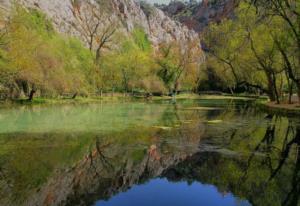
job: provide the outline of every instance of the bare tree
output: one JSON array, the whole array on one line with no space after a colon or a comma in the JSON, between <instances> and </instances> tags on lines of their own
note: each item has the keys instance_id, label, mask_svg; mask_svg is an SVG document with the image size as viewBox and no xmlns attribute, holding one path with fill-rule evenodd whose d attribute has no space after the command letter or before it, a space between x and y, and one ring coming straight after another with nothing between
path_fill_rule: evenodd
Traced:
<instances>
[{"instance_id":1,"label":"bare tree","mask_svg":"<svg viewBox=\"0 0 300 206\"><path fill-rule=\"evenodd\" d=\"M95 51L96 55L95 60L98 64L101 56L102 49L109 49L114 35L116 31L117 22L116 21L111 13L114 6L111 1L103 0L94 0L96 1L90 0L85 1L77 0L70 0L72 5L71 10L77 22L74 26L77 31L82 35L85 41L88 45L91 51Z\"/></svg>"}]
</instances>

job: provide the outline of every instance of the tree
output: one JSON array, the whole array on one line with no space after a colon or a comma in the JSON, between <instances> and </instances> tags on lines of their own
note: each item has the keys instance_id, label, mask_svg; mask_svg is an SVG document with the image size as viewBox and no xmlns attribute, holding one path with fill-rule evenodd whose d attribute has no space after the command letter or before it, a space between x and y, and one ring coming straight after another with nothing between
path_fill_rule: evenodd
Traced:
<instances>
[{"instance_id":1,"label":"tree","mask_svg":"<svg viewBox=\"0 0 300 206\"><path fill-rule=\"evenodd\" d=\"M137 27L132 32L131 37L124 37L124 41L120 42L120 46L107 54L102 64L101 74L104 78L103 81L114 89L117 87L121 90L127 93L136 89L143 89L143 83L146 77L155 74L153 67L153 63L152 54L153 52L151 44L146 34L142 29Z\"/></svg>"},{"instance_id":2,"label":"tree","mask_svg":"<svg viewBox=\"0 0 300 206\"><path fill-rule=\"evenodd\" d=\"M229 68L236 86L234 87L246 86L250 92L250 88L257 89L268 94L271 101L275 101L279 104L284 82L282 76L284 72L284 65L280 53L276 47L276 41L274 40L274 36L282 32L282 21L275 18L260 18L256 13L255 8L246 3L240 3L239 7L236 11L236 19L232 20L225 20L219 24L212 24L207 31L204 39L205 47L209 48L206 51L222 65L226 68ZM219 75L224 75L224 72Z\"/></svg>"},{"instance_id":3,"label":"tree","mask_svg":"<svg viewBox=\"0 0 300 206\"><path fill-rule=\"evenodd\" d=\"M191 87L196 87L199 74L200 66L202 54L199 42L190 40L189 41L180 43L176 42L165 43L160 45L158 54L156 57L156 62L159 68L158 75L164 82L166 86L172 94L177 95L179 88L183 82L185 77L189 76L189 82L193 82ZM190 88L188 89L194 89Z\"/></svg>"},{"instance_id":4,"label":"tree","mask_svg":"<svg viewBox=\"0 0 300 206\"><path fill-rule=\"evenodd\" d=\"M90 90L90 71L94 63L93 58L89 50L84 47L79 40L63 37L55 32L51 23L44 14L36 10L27 10L17 4L12 10L10 18L2 19L5 23L5 32L3 38L3 43L0 47L0 89L6 93L5 98L9 98L20 97L25 95L31 102L35 95L48 96L62 95L67 92L72 92L74 98L79 93L83 94Z\"/></svg>"},{"instance_id":5,"label":"tree","mask_svg":"<svg viewBox=\"0 0 300 206\"><path fill-rule=\"evenodd\" d=\"M211 24L205 32L203 44L203 49L212 57L216 59L221 63L225 65L225 68L223 72L227 73L228 69L229 69L232 75L233 79L228 81L229 85L228 86L233 88L238 87L243 78L242 73L240 73L236 65L238 60L238 55L241 49L241 45L243 44L241 37L241 32L240 28L235 26L235 22L231 20L225 20L219 24Z\"/></svg>"},{"instance_id":6,"label":"tree","mask_svg":"<svg viewBox=\"0 0 300 206\"><path fill-rule=\"evenodd\" d=\"M11 68L15 70L15 75L14 80L15 84L21 85L21 88L30 101L32 100L34 95L36 92L36 88L42 84L43 80L43 73L40 66L39 62L37 61L39 58L39 50L43 45L43 41L37 30L29 32L30 28L34 29L33 27L37 26L38 28L40 22L36 21L37 24L32 24L33 19L31 17L23 8L17 7L13 15L8 24L8 36L9 42L5 48L8 52L7 55L8 63L7 68ZM19 87L15 87L13 88L19 90ZM33 43L32 39L36 39Z\"/></svg>"},{"instance_id":7,"label":"tree","mask_svg":"<svg viewBox=\"0 0 300 206\"><path fill-rule=\"evenodd\" d=\"M286 26L283 34L281 39L277 39L276 42L277 46L281 53L286 66L286 71L289 77L295 84L297 86L299 103L300 103L300 41L300 31L299 27L300 23L300 2L297 0L272 0L268 1L264 0L260 1L256 0L249 1L255 6L259 15L263 17L267 16L272 17L276 16L280 18L284 21ZM296 61L293 60L295 57Z\"/></svg>"},{"instance_id":8,"label":"tree","mask_svg":"<svg viewBox=\"0 0 300 206\"><path fill-rule=\"evenodd\" d=\"M124 43L122 47L118 52L118 56L115 60L122 79L123 88L126 94L130 89L132 90L136 87L138 86L138 82L145 76L147 72L150 68L149 66L151 59L149 58L149 54L138 47L133 41L129 40L125 42Z\"/></svg>"},{"instance_id":9,"label":"tree","mask_svg":"<svg viewBox=\"0 0 300 206\"><path fill-rule=\"evenodd\" d=\"M95 50L95 62L98 64L101 56L102 50L106 48L110 48L113 39L114 33L115 35L117 25L116 20L114 20L111 14L113 5L111 1L102 0L98 0L94 2L89 0L87 1L71 0L72 7L71 10L77 22L74 26L80 34L84 37L85 41L88 45L88 46L91 51Z\"/></svg>"}]
</instances>

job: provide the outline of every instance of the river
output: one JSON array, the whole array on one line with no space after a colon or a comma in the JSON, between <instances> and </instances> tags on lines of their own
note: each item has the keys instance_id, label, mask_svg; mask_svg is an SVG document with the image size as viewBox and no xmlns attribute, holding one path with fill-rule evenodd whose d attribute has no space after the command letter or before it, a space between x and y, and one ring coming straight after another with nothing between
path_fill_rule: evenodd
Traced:
<instances>
[{"instance_id":1,"label":"river","mask_svg":"<svg viewBox=\"0 0 300 206\"><path fill-rule=\"evenodd\" d=\"M166 100L148 102L130 101L108 102L89 104L79 104L22 106L0 109L0 205L7 206L21 205L40 206L64 205L68 206L81 205L112 206L161 206L165 205L180 206L220 206L299 206L300 182L300 118L274 115L260 111L251 101L229 100L178 100L174 102Z\"/></svg>"}]
</instances>

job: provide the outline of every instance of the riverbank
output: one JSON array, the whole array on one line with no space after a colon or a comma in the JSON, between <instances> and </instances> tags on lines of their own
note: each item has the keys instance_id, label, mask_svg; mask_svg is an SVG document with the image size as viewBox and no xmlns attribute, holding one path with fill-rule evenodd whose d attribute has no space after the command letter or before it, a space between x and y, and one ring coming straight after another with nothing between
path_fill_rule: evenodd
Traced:
<instances>
[{"instance_id":1,"label":"riverbank","mask_svg":"<svg viewBox=\"0 0 300 206\"><path fill-rule=\"evenodd\" d=\"M169 100L173 100L175 97L167 96L155 96L151 97L137 96L126 96L123 94L119 94L111 95L107 94L100 97L77 97L76 99L68 98L40 98L38 97L32 100L34 101L29 101L25 99L14 100L0 101L0 107L8 107L22 105L44 105L67 104L79 104L102 103L109 102L132 101L152 101ZM277 114L300 115L300 104L277 104L273 102L268 102L267 98L263 96L262 97L243 95L235 95L235 96L228 94L217 95L205 94L198 95L198 94L187 93L183 93L176 96L176 100L236 100L240 100L245 101L250 100L254 100L257 105L262 109L268 112L276 113Z\"/></svg>"},{"instance_id":2,"label":"riverbank","mask_svg":"<svg viewBox=\"0 0 300 206\"><path fill-rule=\"evenodd\" d=\"M258 102L259 107L268 112L285 115L300 115L300 106L298 103L288 104L283 103L279 104L277 104L274 102L268 102L264 101L262 102Z\"/></svg>"},{"instance_id":3,"label":"riverbank","mask_svg":"<svg viewBox=\"0 0 300 206\"><path fill-rule=\"evenodd\" d=\"M4 100L0 101L0 106L5 107L5 106L24 105L42 105L65 104L75 104L94 103L103 102L136 101L150 101L171 100L175 98L171 96L154 96L150 97L140 96L129 96L131 95L126 96L123 94L117 94L113 95L108 94L101 96L93 97L76 97L75 99L69 98L42 98L40 97L34 98L31 102L26 99L8 100L4 101ZM241 96L221 95L201 95L189 93L183 93L185 94L180 94L176 96L176 100L182 100L186 99L195 100L199 99L200 100L226 100L230 99L237 100L248 100L255 99L252 97Z\"/></svg>"},{"instance_id":4,"label":"riverbank","mask_svg":"<svg viewBox=\"0 0 300 206\"><path fill-rule=\"evenodd\" d=\"M109 101L111 102L114 101L119 101L122 99L126 99L125 97L121 97L115 96L117 97L78 97L74 99L70 98L36 98L31 101L29 101L26 99L10 100L0 101L0 106L4 107L7 106L30 105L45 105L64 104L75 104L94 103Z\"/></svg>"},{"instance_id":5,"label":"riverbank","mask_svg":"<svg viewBox=\"0 0 300 206\"><path fill-rule=\"evenodd\" d=\"M255 97L245 96L235 96L226 94L220 95L201 94L200 95L198 94L185 93L184 94L180 94L176 96L176 100L186 99L197 100L197 99L202 100L200 99L207 100L224 100L228 99L239 100L251 100L256 99ZM168 96L163 96L159 97L153 97L150 99L155 100L164 100L164 99L168 100L174 99L174 97Z\"/></svg>"}]
</instances>

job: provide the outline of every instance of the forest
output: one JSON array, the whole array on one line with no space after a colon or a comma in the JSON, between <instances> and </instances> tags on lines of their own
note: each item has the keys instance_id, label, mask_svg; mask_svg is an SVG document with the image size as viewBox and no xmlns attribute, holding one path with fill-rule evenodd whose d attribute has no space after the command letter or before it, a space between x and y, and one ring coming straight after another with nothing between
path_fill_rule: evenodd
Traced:
<instances>
[{"instance_id":1,"label":"forest","mask_svg":"<svg viewBox=\"0 0 300 206\"><path fill-rule=\"evenodd\" d=\"M172 42L161 44L154 49L143 29L137 26L128 36L117 30L119 23L115 19L106 26L100 25L107 16L93 12L93 5L86 4L92 15L85 19L80 11L75 9L74 15L78 21L76 28L80 31L86 41L82 42L76 38L60 34L54 29L51 21L41 12L33 9L26 9L16 4L9 19L5 15L2 19L0 46L0 89L1 99L12 99L27 98L31 101L36 96L51 98L66 96L73 98L77 96L100 96L104 92L113 94L117 92L126 93L148 93L160 95L181 90L193 90L196 86L200 72L199 61L201 50L200 45L192 41L186 42Z\"/></svg>"},{"instance_id":2,"label":"forest","mask_svg":"<svg viewBox=\"0 0 300 206\"><path fill-rule=\"evenodd\" d=\"M11 206L166 206L300 206L300 0L207 0L173 1L168 5L155 5L135 0L0 0L0 205Z\"/></svg>"},{"instance_id":3,"label":"forest","mask_svg":"<svg viewBox=\"0 0 300 206\"><path fill-rule=\"evenodd\" d=\"M213 85L219 89L228 90L233 93L245 90L258 95L267 94L270 100L278 104L282 102L291 103L293 94L297 92L300 103L300 70L299 66L300 62L300 11L299 7L300 2L296 0L288 1L283 0L261 1L252 0L254 1L241 1L235 11L235 17L218 23L211 24L205 32L203 43L204 49L207 53L207 70L211 77L210 81L215 81L220 83Z\"/></svg>"},{"instance_id":4,"label":"forest","mask_svg":"<svg viewBox=\"0 0 300 206\"><path fill-rule=\"evenodd\" d=\"M118 29L120 22L107 16L110 5L107 1L103 1L105 5L101 5L101 12L96 11L92 4L86 4L86 9L91 11L89 16L84 16L74 0L72 12L77 21L76 28L82 35L85 41L58 33L54 28L51 21L40 11L33 9L26 9L16 4L9 17L2 15L1 20L0 53L0 99L27 99L31 101L35 96L54 98L67 96L71 98L93 96L100 96L104 93L144 94L151 95L169 95L184 92L219 91L236 95L243 94L260 96L267 95L271 101L278 104L282 102L291 104L294 100L293 95L297 94L300 103L300 18L299 1L295 0L249 1L237 1L235 10L232 18L226 18L211 24L199 35L201 39L189 40L185 42L171 41L154 46L143 29L137 25L128 36ZM109 24L103 24L108 18ZM203 51L206 57L203 61Z\"/></svg>"}]
</instances>

